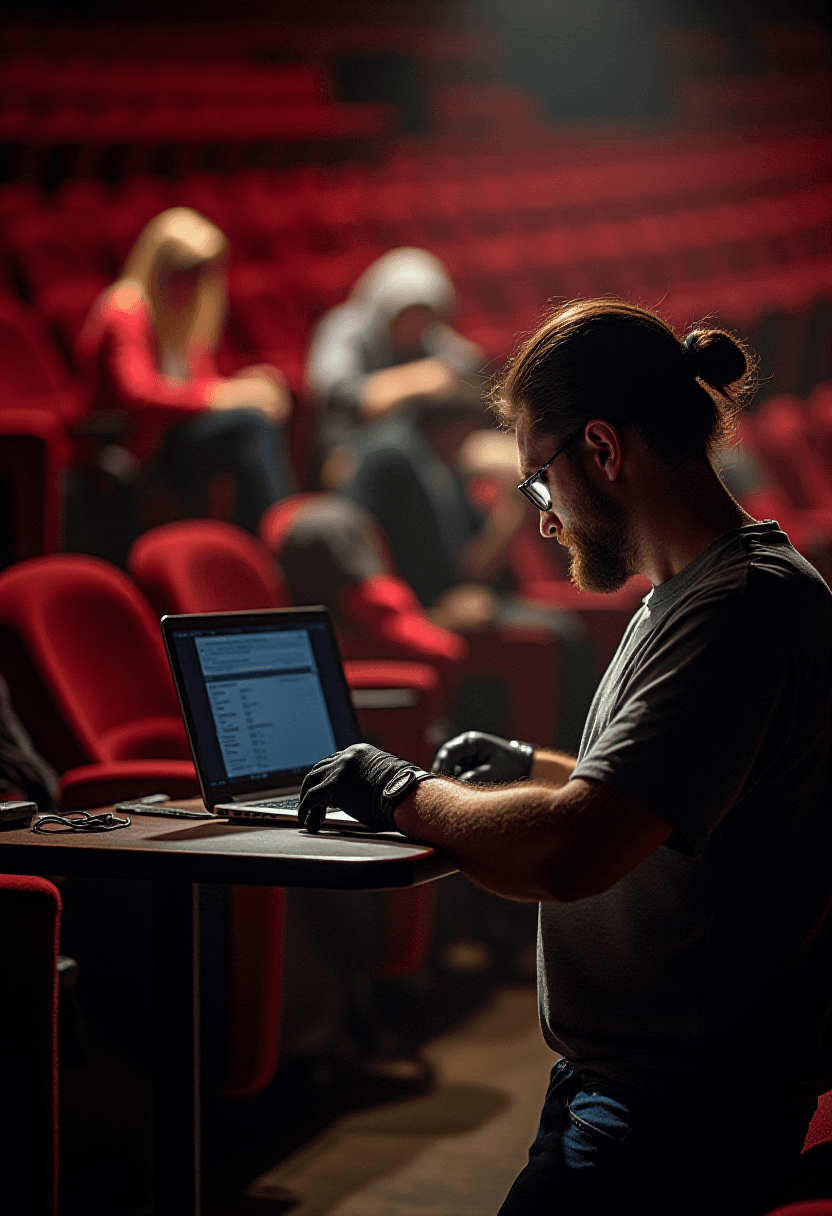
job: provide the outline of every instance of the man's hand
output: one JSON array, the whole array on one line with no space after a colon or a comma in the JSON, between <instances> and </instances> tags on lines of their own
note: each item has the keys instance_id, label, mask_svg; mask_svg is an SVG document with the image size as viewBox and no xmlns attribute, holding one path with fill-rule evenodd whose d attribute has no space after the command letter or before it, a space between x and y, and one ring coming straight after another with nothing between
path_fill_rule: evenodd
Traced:
<instances>
[{"instance_id":1,"label":"man's hand","mask_svg":"<svg viewBox=\"0 0 832 1216\"><path fill-rule=\"evenodd\" d=\"M298 811L299 822L312 834L318 831L325 816L327 808L331 806L345 811L373 830L381 832L398 830L392 815L399 800L393 795L385 798L384 791L396 775L416 773L422 778L430 776L416 766L368 744L359 742L316 763L303 781Z\"/></svg>"},{"instance_id":2,"label":"man's hand","mask_svg":"<svg viewBox=\"0 0 832 1216\"><path fill-rule=\"evenodd\" d=\"M453 776L464 782L503 783L529 778L535 748L531 745L515 740L509 741L493 735L477 731L467 731L455 737L443 745L436 754L432 767L434 773Z\"/></svg>"}]
</instances>

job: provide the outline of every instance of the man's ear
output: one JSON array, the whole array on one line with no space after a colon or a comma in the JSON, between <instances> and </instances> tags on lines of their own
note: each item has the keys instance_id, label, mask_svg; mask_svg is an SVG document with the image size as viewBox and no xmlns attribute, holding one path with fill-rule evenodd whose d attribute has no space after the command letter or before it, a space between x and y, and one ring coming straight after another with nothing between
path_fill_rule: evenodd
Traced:
<instances>
[{"instance_id":1,"label":"man's ear","mask_svg":"<svg viewBox=\"0 0 832 1216\"><path fill-rule=\"evenodd\" d=\"M616 425L606 420L594 419L587 423L584 434L591 458L599 470L611 481L617 480L620 475L623 457L623 443L621 433Z\"/></svg>"}]
</instances>

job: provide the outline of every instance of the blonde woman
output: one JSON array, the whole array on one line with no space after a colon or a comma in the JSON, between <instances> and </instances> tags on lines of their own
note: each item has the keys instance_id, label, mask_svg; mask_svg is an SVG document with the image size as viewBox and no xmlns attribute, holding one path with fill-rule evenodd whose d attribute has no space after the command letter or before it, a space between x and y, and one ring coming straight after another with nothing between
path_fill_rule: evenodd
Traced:
<instances>
[{"instance_id":1,"label":"blonde woman","mask_svg":"<svg viewBox=\"0 0 832 1216\"><path fill-rule=\"evenodd\" d=\"M282 431L290 410L290 397L280 371L267 365L250 366L229 379L218 374L214 358L226 307L225 273L229 245L223 233L196 211L179 207L162 212L144 228L130 254L120 277L96 302L80 335L77 354L89 377L92 410L121 410L130 417L123 444L156 483L161 482L177 500L184 515L204 511L206 486L220 472L234 476L236 522L254 533L261 513L293 489Z\"/></svg>"}]
</instances>

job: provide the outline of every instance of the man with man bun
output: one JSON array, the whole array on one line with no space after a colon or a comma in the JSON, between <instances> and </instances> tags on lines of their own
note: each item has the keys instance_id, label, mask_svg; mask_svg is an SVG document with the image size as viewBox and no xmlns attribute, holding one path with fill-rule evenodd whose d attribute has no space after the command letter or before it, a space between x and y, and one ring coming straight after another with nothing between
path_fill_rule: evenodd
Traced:
<instances>
[{"instance_id":1,"label":"man with man bun","mask_svg":"<svg viewBox=\"0 0 832 1216\"><path fill-rule=\"evenodd\" d=\"M729 495L710 462L750 381L751 367L742 346L723 331L702 326L682 339L653 312L603 298L559 306L517 352L498 389L495 412L516 434L524 495L539 509L541 532L569 549L573 580L587 590L612 592L638 572L654 584L630 623L590 707L578 757L468 731L439 749L432 774L363 744L317 763L305 781L298 815L310 831L317 830L327 805L341 806L375 829L395 829L446 851L473 881L509 899L540 901L538 981L543 1037L558 1055L530 1157L501 1208L501 1216L548 1214L762 1214L775 1205L789 1184L819 1092L832 1086L825 1022L832 997L832 761L832 594L774 521L757 522Z\"/></svg>"}]
</instances>

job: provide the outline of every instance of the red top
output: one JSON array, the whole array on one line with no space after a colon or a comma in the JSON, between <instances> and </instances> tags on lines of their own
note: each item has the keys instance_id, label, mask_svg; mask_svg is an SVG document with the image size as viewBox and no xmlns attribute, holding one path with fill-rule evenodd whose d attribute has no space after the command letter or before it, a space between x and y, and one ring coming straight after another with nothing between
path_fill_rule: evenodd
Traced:
<instances>
[{"instance_id":1,"label":"red top","mask_svg":"<svg viewBox=\"0 0 832 1216\"><path fill-rule=\"evenodd\" d=\"M122 410L129 413L131 421L124 443L140 461L146 462L168 427L208 408L208 391L219 379L212 351L196 347L189 356L190 379L181 380L162 374L158 368L158 341L147 304L137 290L125 286L102 294L94 305L79 336L77 348L78 363L88 378L91 409Z\"/></svg>"}]
</instances>

